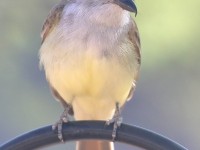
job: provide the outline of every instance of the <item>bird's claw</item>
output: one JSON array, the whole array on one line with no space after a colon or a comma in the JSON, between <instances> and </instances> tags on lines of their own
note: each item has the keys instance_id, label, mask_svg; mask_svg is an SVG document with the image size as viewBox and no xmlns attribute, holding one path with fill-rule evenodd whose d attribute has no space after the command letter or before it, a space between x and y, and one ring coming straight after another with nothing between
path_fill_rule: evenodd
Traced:
<instances>
[{"instance_id":1,"label":"bird's claw","mask_svg":"<svg viewBox=\"0 0 200 150\"><path fill-rule=\"evenodd\" d=\"M113 127L112 136L112 140L115 141L116 136L118 127L120 127L122 122L122 117L117 117L119 118L112 118L112 119L107 121L106 124L107 125L111 125L109 124L114 123Z\"/></svg>"},{"instance_id":2,"label":"bird's claw","mask_svg":"<svg viewBox=\"0 0 200 150\"><path fill-rule=\"evenodd\" d=\"M117 130L119 126L120 128L122 121L122 119L119 107L119 103L116 103L116 110L113 118L107 121L106 120L106 125L111 125L109 124L114 123L113 128L112 135L112 139L114 142L117 134Z\"/></svg>"},{"instance_id":3,"label":"bird's claw","mask_svg":"<svg viewBox=\"0 0 200 150\"><path fill-rule=\"evenodd\" d=\"M58 137L62 143L63 142L64 142L62 131L62 127L63 123L65 123L69 121L68 113L68 109L65 109L60 118L53 126L52 124L52 130L57 132L58 136Z\"/></svg>"}]
</instances>

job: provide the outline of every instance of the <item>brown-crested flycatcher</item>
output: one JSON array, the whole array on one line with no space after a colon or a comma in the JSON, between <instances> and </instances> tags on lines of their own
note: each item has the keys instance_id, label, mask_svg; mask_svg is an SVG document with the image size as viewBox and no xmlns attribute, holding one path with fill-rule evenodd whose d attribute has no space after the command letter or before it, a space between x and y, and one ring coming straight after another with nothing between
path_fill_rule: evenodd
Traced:
<instances>
[{"instance_id":1,"label":"brown-crested flycatcher","mask_svg":"<svg viewBox=\"0 0 200 150\"><path fill-rule=\"evenodd\" d=\"M65 109L60 119L52 128L58 129L58 136L62 141L62 123L67 121L69 114L73 114L76 120L107 120L107 124L114 122L113 139L116 135L116 130L120 123L120 108L131 98L134 91L140 65L140 42L138 30L134 20L130 17L130 12L137 13L137 8L132 0L63 0L53 8L50 13L44 24L42 34L42 43L40 51L40 63L44 68L47 79L54 95L63 105ZM111 142L101 141L80 141L77 145L77 150L110 150L114 147Z\"/></svg>"}]
</instances>

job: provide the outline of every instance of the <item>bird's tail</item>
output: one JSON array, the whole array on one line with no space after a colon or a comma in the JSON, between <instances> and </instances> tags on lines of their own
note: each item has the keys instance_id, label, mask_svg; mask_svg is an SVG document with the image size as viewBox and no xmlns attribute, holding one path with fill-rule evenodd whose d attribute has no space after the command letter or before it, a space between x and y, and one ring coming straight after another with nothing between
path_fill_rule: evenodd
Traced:
<instances>
[{"instance_id":1,"label":"bird's tail","mask_svg":"<svg viewBox=\"0 0 200 150\"><path fill-rule=\"evenodd\" d=\"M76 144L76 150L114 150L114 147L113 142L104 141L98 140L84 140L82 141L78 141Z\"/></svg>"},{"instance_id":2,"label":"bird's tail","mask_svg":"<svg viewBox=\"0 0 200 150\"><path fill-rule=\"evenodd\" d=\"M85 99L77 99L73 101L74 116L76 120L107 120L111 119L114 113L114 106L110 105L109 101L101 100L94 100L94 98L86 97L83 98ZM109 142L104 140L80 140L82 141L78 141L76 145L76 150L114 150L114 146L113 142Z\"/></svg>"}]
</instances>

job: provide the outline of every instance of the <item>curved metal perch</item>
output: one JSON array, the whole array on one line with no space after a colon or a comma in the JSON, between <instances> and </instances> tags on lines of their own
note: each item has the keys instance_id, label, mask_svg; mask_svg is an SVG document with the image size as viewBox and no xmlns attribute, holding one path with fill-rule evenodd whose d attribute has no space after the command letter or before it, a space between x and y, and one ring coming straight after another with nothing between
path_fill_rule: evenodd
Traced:
<instances>
[{"instance_id":1,"label":"curved metal perch","mask_svg":"<svg viewBox=\"0 0 200 150\"><path fill-rule=\"evenodd\" d=\"M150 150L188 150L176 142L169 139L151 131L144 129L140 127L127 125L123 123L117 132L116 142L120 142L129 144L133 145ZM106 126L104 121L76 121L74 122L70 122L63 125L63 131L64 141L80 140L87 139L96 139L107 140L112 141L112 129L113 129L112 125ZM52 126L47 126L32 131L24 134L0 146L0 150L29 150L52 144L59 143L60 141L57 136L57 134L52 131Z\"/></svg>"}]
</instances>

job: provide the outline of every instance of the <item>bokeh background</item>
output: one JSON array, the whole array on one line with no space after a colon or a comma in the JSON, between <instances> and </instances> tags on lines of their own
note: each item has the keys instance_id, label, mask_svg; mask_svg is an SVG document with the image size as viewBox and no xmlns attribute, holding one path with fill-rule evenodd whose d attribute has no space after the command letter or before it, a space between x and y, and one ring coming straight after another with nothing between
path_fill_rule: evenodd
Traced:
<instances>
[{"instance_id":1,"label":"bokeh background","mask_svg":"<svg viewBox=\"0 0 200 150\"><path fill-rule=\"evenodd\" d=\"M194 0L187 1L177 0L156 0L152 1L136 0L139 13L135 19L139 27L142 45L142 62L141 73L133 100L129 102L123 112L124 123L132 124L152 130L168 137L178 142L191 150L200 150L200 59L200 32L199 28L200 20L200 0ZM40 71L38 67L38 52L40 45L40 33L43 22L50 9L58 0L1 0L0 3L0 127L0 144L16 136L39 127L54 123L58 118L62 111L61 105L53 99L49 90L43 71ZM73 149L74 143L69 143L48 147L43 149L47 150L66 149ZM117 149L124 149L124 145L117 145ZM132 148L126 147L127 150Z\"/></svg>"}]
</instances>

